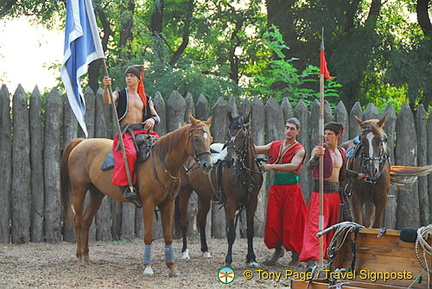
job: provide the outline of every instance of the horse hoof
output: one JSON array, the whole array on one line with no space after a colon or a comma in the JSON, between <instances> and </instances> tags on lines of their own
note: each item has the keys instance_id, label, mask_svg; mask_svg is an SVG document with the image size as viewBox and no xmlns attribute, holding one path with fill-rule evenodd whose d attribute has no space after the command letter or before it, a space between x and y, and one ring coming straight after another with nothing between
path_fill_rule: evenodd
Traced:
<instances>
[{"instance_id":1,"label":"horse hoof","mask_svg":"<svg viewBox=\"0 0 432 289\"><path fill-rule=\"evenodd\" d=\"M248 263L248 267L253 268L259 268L260 266L260 264L258 262L254 261Z\"/></svg>"},{"instance_id":2,"label":"horse hoof","mask_svg":"<svg viewBox=\"0 0 432 289\"><path fill-rule=\"evenodd\" d=\"M179 277L180 275L180 273L169 273L169 277Z\"/></svg>"},{"instance_id":3,"label":"horse hoof","mask_svg":"<svg viewBox=\"0 0 432 289\"><path fill-rule=\"evenodd\" d=\"M153 277L154 275L154 273L151 267L145 267L143 274L144 276L149 277Z\"/></svg>"},{"instance_id":4,"label":"horse hoof","mask_svg":"<svg viewBox=\"0 0 432 289\"><path fill-rule=\"evenodd\" d=\"M190 260L189 254L188 253L188 249L186 249L183 253L182 251L182 255L181 259L186 260Z\"/></svg>"},{"instance_id":5,"label":"horse hoof","mask_svg":"<svg viewBox=\"0 0 432 289\"><path fill-rule=\"evenodd\" d=\"M203 252L202 257L205 258L211 258L212 256L207 252Z\"/></svg>"}]
</instances>

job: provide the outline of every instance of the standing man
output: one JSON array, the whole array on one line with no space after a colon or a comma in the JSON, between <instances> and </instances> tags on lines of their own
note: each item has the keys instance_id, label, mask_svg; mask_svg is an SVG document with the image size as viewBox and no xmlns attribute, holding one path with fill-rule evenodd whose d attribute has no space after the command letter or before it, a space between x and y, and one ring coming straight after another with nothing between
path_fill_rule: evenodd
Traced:
<instances>
[{"instance_id":1,"label":"standing man","mask_svg":"<svg viewBox=\"0 0 432 289\"><path fill-rule=\"evenodd\" d=\"M284 255L285 250L292 252L292 259L290 265L296 266L302 247L304 222L305 218L306 208L300 185L298 183L298 174L303 164L305 156L305 148L295 139L300 132L300 121L294 117L287 120L285 128L285 140L281 141L275 141L263 146L255 146L256 154L269 154L269 162L261 167L265 171L274 171L275 175L273 183L270 188L268 195L267 217L265 229L264 240L265 245L270 249L275 248L275 252L264 262L268 265L275 264L278 259Z\"/></svg>"},{"instance_id":2,"label":"standing man","mask_svg":"<svg viewBox=\"0 0 432 289\"><path fill-rule=\"evenodd\" d=\"M317 146L312 150L311 157L307 164L307 169L313 172L313 191L309 201L304 231L303 246L300 256L300 262L307 262L309 267L313 267L320 256L319 239L315 236L319 230L320 204L319 181L319 160L320 156L324 156L324 166L323 173L324 183L323 187L324 195L323 213L324 217L324 228L334 225L339 221L340 207L341 202L339 182L345 180L347 176L345 148L338 147L339 140L343 133L344 128L341 123L333 122L329 122L324 127L324 135L325 143L323 147ZM325 252L334 234L334 230L322 236L323 240L323 247ZM352 172L359 180L365 178L365 175Z\"/></svg>"},{"instance_id":3,"label":"standing man","mask_svg":"<svg viewBox=\"0 0 432 289\"><path fill-rule=\"evenodd\" d=\"M144 74L144 67L140 65L134 65L127 68L125 72L125 79L127 86L125 89L113 92L113 98L115 103L123 137L123 140L126 153L126 157L133 185L136 185L136 176L134 170L136 159L136 150L134 142L135 135L148 133L160 120L150 97L145 94L143 82ZM124 198L127 201L132 202L139 207L141 203L136 192L130 190L124 162L122 152L118 144L118 133L114 139L113 147L114 167L112 182L115 185L121 186ZM111 79L106 75L103 80L104 84L103 100L105 104L111 104L111 99L109 93L109 87L111 84ZM150 133L157 138L159 137L156 132L151 131Z\"/></svg>"}]
</instances>

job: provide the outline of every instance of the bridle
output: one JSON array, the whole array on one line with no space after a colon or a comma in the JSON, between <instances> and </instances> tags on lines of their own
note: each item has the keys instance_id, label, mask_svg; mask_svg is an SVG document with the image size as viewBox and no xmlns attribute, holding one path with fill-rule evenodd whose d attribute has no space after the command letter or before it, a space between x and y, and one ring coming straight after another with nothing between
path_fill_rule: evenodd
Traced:
<instances>
[{"instance_id":1,"label":"bridle","mask_svg":"<svg viewBox=\"0 0 432 289\"><path fill-rule=\"evenodd\" d=\"M249 123L244 123L242 124L241 124L240 128L234 136L231 132L231 126L228 130L229 136L230 136L230 140L226 143L224 147L231 148L233 148L236 153L240 155L244 152L245 152L248 145L247 139L248 141L250 131L249 130ZM244 131L244 138L242 143L240 147L238 147L235 145L237 137L239 136L242 131Z\"/></svg>"},{"instance_id":2,"label":"bridle","mask_svg":"<svg viewBox=\"0 0 432 289\"><path fill-rule=\"evenodd\" d=\"M365 145L361 142L363 147L361 151L360 158L360 167L362 168L362 172L368 176L364 181L371 184L375 184L381 176L384 169L385 164L389 159L389 155L387 150L382 148L380 144L379 153L376 157L373 156L365 156L364 151ZM378 170L373 177L369 175L374 161L378 161ZM380 143L386 146L387 142L386 134L380 137ZM369 132L373 132L371 128L365 128L362 130L362 134Z\"/></svg>"},{"instance_id":3,"label":"bridle","mask_svg":"<svg viewBox=\"0 0 432 289\"><path fill-rule=\"evenodd\" d=\"M248 167L245 162L247 158L247 154L249 147L250 128L249 122L247 123L243 123L237 133L234 136L231 132L231 128L230 127L228 131L230 138L230 139L225 146L228 148L232 148L237 154L240 165L239 169L241 170L242 169L246 170L249 174L254 173L259 174L263 174L263 173L260 166L258 164L259 171L255 171ZM235 146L235 142L241 131L244 131L244 136L243 141L240 147Z\"/></svg>"},{"instance_id":4,"label":"bridle","mask_svg":"<svg viewBox=\"0 0 432 289\"><path fill-rule=\"evenodd\" d=\"M196 149L194 145L192 140L192 148L194 156L193 157L196 162L201 165L201 160L199 157L205 154L207 154L211 155L211 153L209 150L205 150L198 152L196 152ZM208 135L205 129L204 130L204 126L200 126L190 130L189 141L191 141L193 137L192 133L196 130L203 130L204 132L204 134ZM206 138L205 136L204 139Z\"/></svg>"}]
</instances>

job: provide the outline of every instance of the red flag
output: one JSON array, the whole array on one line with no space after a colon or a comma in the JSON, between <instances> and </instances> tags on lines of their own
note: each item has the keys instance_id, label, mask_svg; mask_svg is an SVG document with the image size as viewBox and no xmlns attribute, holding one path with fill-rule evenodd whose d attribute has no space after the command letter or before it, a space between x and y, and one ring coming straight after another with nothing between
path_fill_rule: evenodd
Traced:
<instances>
[{"instance_id":1,"label":"red flag","mask_svg":"<svg viewBox=\"0 0 432 289\"><path fill-rule=\"evenodd\" d=\"M320 74L323 74L325 78L333 80L335 79L331 78L330 73L327 68L327 62L325 58L324 51L324 42L322 39L321 43L320 58Z\"/></svg>"}]
</instances>

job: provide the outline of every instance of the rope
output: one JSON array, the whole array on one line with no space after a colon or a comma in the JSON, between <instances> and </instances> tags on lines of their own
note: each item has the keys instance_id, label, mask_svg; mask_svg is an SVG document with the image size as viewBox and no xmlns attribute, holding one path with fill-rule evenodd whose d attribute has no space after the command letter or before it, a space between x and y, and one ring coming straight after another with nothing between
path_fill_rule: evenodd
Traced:
<instances>
[{"instance_id":1,"label":"rope","mask_svg":"<svg viewBox=\"0 0 432 289\"><path fill-rule=\"evenodd\" d=\"M427 241L429 237L432 233L432 224L427 225L429 226L419 228L417 231L417 237L415 245L415 248L416 256L419 262L425 271L426 271L428 279L428 288L430 288L430 276L432 272L432 271L429 266L429 264L427 258L427 254L432 256L432 247ZM420 252L422 249L423 253L421 254Z\"/></svg>"},{"instance_id":2,"label":"rope","mask_svg":"<svg viewBox=\"0 0 432 289\"><path fill-rule=\"evenodd\" d=\"M330 260L329 265L331 265L336 257L339 250L341 249L349 235L357 230L362 226L354 222L349 222L345 221L334 225L328 228L326 233L333 229L337 229L327 249L327 254ZM353 252L353 262L355 259L355 252Z\"/></svg>"}]
</instances>

